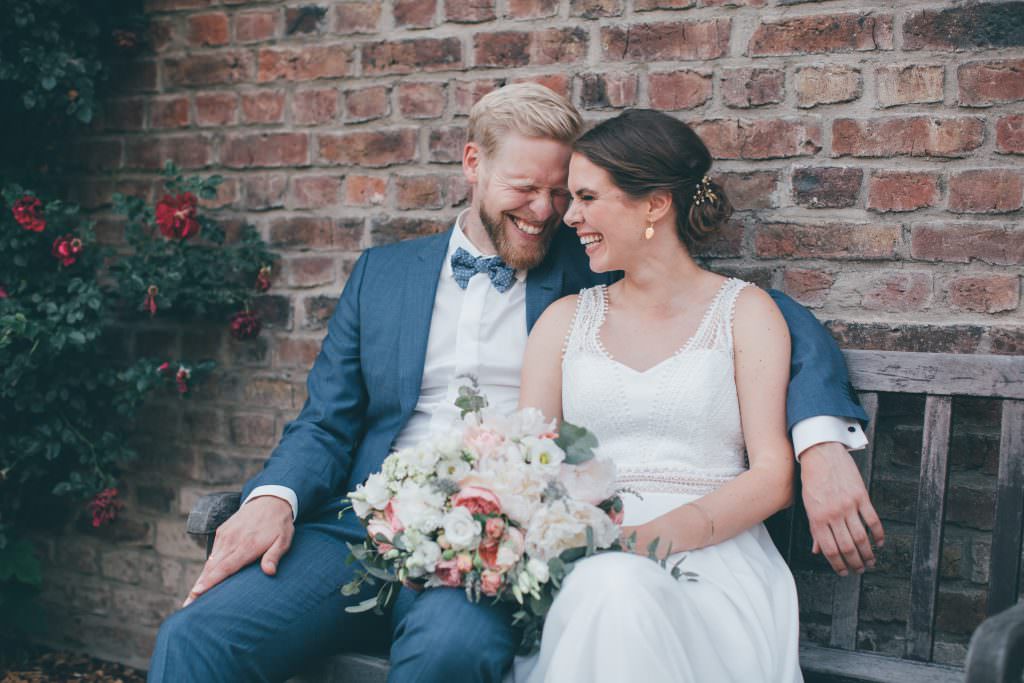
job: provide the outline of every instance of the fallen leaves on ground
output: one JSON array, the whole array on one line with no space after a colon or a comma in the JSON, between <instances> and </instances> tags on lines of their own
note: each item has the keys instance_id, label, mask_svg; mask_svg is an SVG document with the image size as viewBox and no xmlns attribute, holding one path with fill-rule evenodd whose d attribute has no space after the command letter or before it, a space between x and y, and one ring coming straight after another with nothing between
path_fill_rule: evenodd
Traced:
<instances>
[{"instance_id":1,"label":"fallen leaves on ground","mask_svg":"<svg viewBox=\"0 0 1024 683\"><path fill-rule=\"evenodd\" d=\"M39 653L20 663L8 672L0 671L0 683L65 683L69 682L96 683L145 683L145 673L121 664L102 661L82 654L58 651Z\"/></svg>"}]
</instances>

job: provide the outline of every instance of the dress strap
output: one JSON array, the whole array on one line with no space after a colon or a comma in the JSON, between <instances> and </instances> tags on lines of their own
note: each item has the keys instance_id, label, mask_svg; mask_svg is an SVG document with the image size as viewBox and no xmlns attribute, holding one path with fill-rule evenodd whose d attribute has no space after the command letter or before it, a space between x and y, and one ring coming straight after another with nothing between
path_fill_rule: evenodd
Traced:
<instances>
[{"instance_id":1,"label":"dress strap","mask_svg":"<svg viewBox=\"0 0 1024 683\"><path fill-rule=\"evenodd\" d=\"M605 307L603 285L582 289L578 294L576 310L571 324L567 333L563 347L563 359L575 352L600 352L598 333L604 317Z\"/></svg>"},{"instance_id":2,"label":"dress strap","mask_svg":"<svg viewBox=\"0 0 1024 683\"><path fill-rule=\"evenodd\" d=\"M732 325L734 316L735 305L741 291L752 283L735 278L729 278L720 288L707 312L705 319L699 330L690 348L731 350L733 345Z\"/></svg>"}]
</instances>

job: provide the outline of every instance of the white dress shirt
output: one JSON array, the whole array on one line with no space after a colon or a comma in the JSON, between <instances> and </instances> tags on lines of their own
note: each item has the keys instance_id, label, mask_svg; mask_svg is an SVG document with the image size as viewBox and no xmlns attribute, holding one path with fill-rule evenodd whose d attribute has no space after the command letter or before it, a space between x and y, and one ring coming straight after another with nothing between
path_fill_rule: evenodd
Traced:
<instances>
[{"instance_id":1,"label":"white dress shirt","mask_svg":"<svg viewBox=\"0 0 1024 683\"><path fill-rule=\"evenodd\" d=\"M395 449L413 446L431 433L444 430L460 417L454 403L460 387L469 383L467 376L475 377L490 406L502 413L513 412L518 404L522 363L527 339L526 314L526 271L517 271L515 283L505 293L498 293L485 273L474 274L464 291L456 282L452 274L451 257L460 247L474 256L486 256L471 242L461 228L465 210L456 220L436 291L419 398L412 415L394 442ZM866 439L856 420L819 415L797 423L792 431L796 454L815 444L830 441L841 441L851 450L864 447ZM271 495L285 500L291 505L294 519L298 508L297 496L289 487L264 484L254 489L245 502L260 496Z\"/></svg>"}]
</instances>

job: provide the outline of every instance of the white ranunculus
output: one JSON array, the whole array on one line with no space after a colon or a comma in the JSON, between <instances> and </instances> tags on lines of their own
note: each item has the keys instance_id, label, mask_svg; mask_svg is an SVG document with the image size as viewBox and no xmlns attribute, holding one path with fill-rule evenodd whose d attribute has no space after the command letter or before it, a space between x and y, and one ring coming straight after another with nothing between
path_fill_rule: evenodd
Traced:
<instances>
[{"instance_id":1,"label":"white ranunculus","mask_svg":"<svg viewBox=\"0 0 1024 683\"><path fill-rule=\"evenodd\" d=\"M411 577L417 578L434 571L437 563L441 558L442 552L438 544L432 541L425 540L415 546L412 553L405 563Z\"/></svg>"},{"instance_id":2,"label":"white ranunculus","mask_svg":"<svg viewBox=\"0 0 1024 683\"><path fill-rule=\"evenodd\" d=\"M440 527L443 516L442 508L445 500L445 496L428 485L421 485L407 481L402 486L394 497L394 502L399 518L406 527L428 533Z\"/></svg>"},{"instance_id":3,"label":"white ranunculus","mask_svg":"<svg viewBox=\"0 0 1024 683\"><path fill-rule=\"evenodd\" d=\"M374 473L369 476L362 488L367 501L374 509L383 510L386 506L391 497L391 493L388 488L388 482L382 473Z\"/></svg>"},{"instance_id":4,"label":"white ranunculus","mask_svg":"<svg viewBox=\"0 0 1024 683\"><path fill-rule=\"evenodd\" d=\"M445 537L455 551L475 549L481 539L482 530L480 522L476 521L468 509L464 507L456 507L446 514L443 519L443 525Z\"/></svg>"},{"instance_id":5,"label":"white ranunculus","mask_svg":"<svg viewBox=\"0 0 1024 683\"><path fill-rule=\"evenodd\" d=\"M595 457L590 460L578 465L570 465L562 464L559 470L558 479L564 485L569 496L575 499L595 505L615 495L616 467L612 459Z\"/></svg>"}]
</instances>

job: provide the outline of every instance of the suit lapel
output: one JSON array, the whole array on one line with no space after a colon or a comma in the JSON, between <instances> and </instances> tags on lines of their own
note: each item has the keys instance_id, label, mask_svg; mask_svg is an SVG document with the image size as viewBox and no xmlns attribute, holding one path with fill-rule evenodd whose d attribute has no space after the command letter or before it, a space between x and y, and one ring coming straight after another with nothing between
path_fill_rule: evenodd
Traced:
<instances>
[{"instance_id":1,"label":"suit lapel","mask_svg":"<svg viewBox=\"0 0 1024 683\"><path fill-rule=\"evenodd\" d=\"M559 260L555 254L551 253L541 265L528 273L526 285L526 313L527 331L529 332L545 309L562 295L564 275L564 268L559 264Z\"/></svg>"},{"instance_id":2,"label":"suit lapel","mask_svg":"<svg viewBox=\"0 0 1024 683\"><path fill-rule=\"evenodd\" d=\"M399 334L399 376L400 404L403 412L411 412L418 400L422 378L433 307L440 275L447 252L451 234L449 230L431 239L423 240L414 256L414 260L405 274L404 294L402 300L402 313Z\"/></svg>"}]
</instances>

